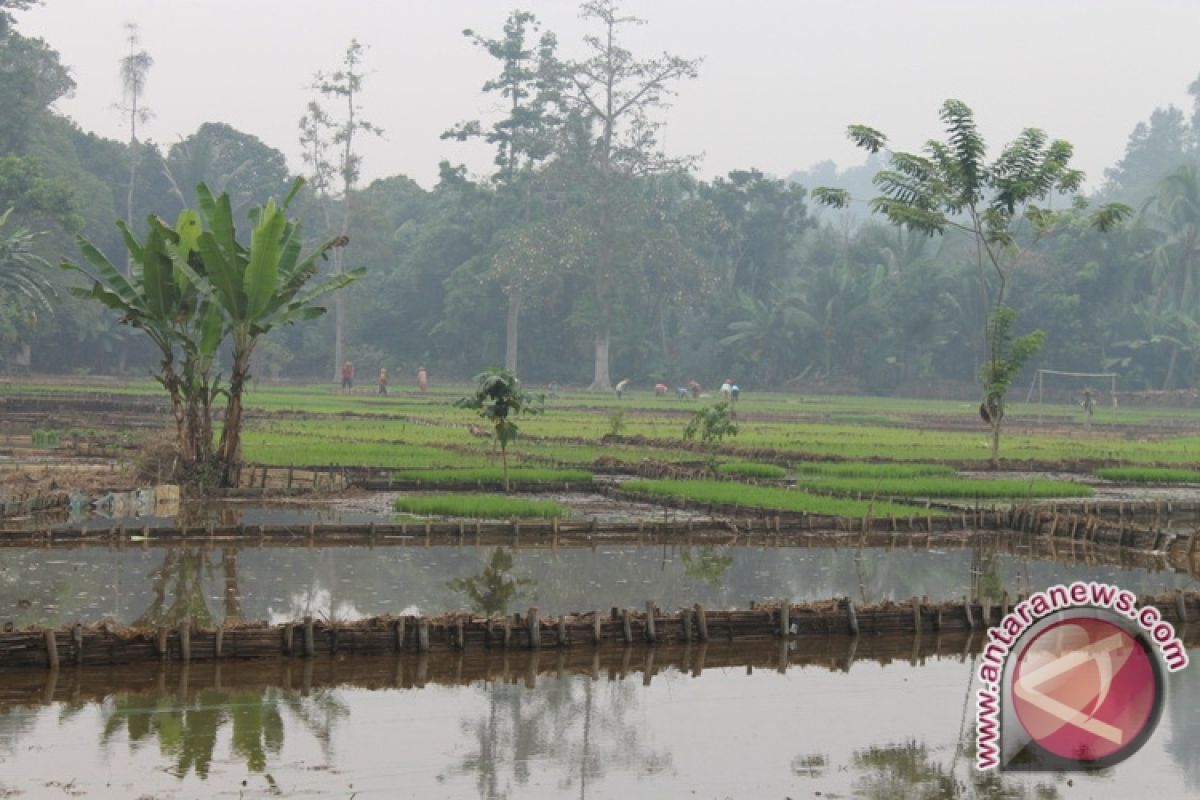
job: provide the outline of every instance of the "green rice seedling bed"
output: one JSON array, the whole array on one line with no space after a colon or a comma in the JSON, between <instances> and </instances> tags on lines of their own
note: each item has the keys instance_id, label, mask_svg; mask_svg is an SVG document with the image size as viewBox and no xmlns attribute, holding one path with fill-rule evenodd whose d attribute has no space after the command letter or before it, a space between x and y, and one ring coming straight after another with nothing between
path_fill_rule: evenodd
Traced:
<instances>
[{"instance_id":1,"label":"green rice seedling bed","mask_svg":"<svg viewBox=\"0 0 1200 800\"><path fill-rule=\"evenodd\" d=\"M837 478L908 478L940 475L945 476L952 475L956 472L952 467L938 464L855 462L802 462L793 465L798 478L803 479L808 476Z\"/></svg>"},{"instance_id":2,"label":"green rice seedling bed","mask_svg":"<svg viewBox=\"0 0 1200 800\"><path fill-rule=\"evenodd\" d=\"M717 481L653 480L627 482L621 487L631 491L666 497L682 498L700 503L736 504L746 507L758 507L777 510L856 518L872 515L877 517L894 516L900 518L910 517L941 516L940 511L882 501L872 502L817 495L795 490Z\"/></svg>"},{"instance_id":3,"label":"green rice seedling bed","mask_svg":"<svg viewBox=\"0 0 1200 800\"><path fill-rule=\"evenodd\" d=\"M1184 469L1139 467L1114 467L1094 470L1096 475L1107 480L1135 483L1200 483L1200 471Z\"/></svg>"},{"instance_id":4,"label":"green rice seedling bed","mask_svg":"<svg viewBox=\"0 0 1200 800\"><path fill-rule=\"evenodd\" d=\"M551 459L568 464L588 465L601 458L633 463L648 460L666 462L690 461L699 462L702 458L701 454L688 450L672 450L664 448L636 447L617 445L588 445L562 444L551 442L531 442L527 440L518 440L515 446L510 446L509 451L510 456L515 455L519 457L532 456Z\"/></svg>"},{"instance_id":5,"label":"green rice seedling bed","mask_svg":"<svg viewBox=\"0 0 1200 800\"><path fill-rule=\"evenodd\" d=\"M405 496L394 500L393 507L395 511L424 516L430 515L487 519L533 518L564 518L572 515L571 509L553 501L529 500L489 494L434 494L428 495Z\"/></svg>"},{"instance_id":6,"label":"green rice seedling bed","mask_svg":"<svg viewBox=\"0 0 1200 800\"><path fill-rule=\"evenodd\" d=\"M481 467L479 468L447 469L421 469L397 471L392 476L399 480L411 480L434 483L498 483L504 480L502 467ZM592 479L592 473L581 470L526 467L512 467L508 474L510 483L515 484L544 483L589 483Z\"/></svg>"},{"instance_id":7,"label":"green rice seedling bed","mask_svg":"<svg viewBox=\"0 0 1200 800\"><path fill-rule=\"evenodd\" d=\"M730 462L718 466L718 472L724 475L753 478L774 479L784 479L787 475L787 469L776 465L750 462Z\"/></svg>"},{"instance_id":8,"label":"green rice seedling bed","mask_svg":"<svg viewBox=\"0 0 1200 800\"><path fill-rule=\"evenodd\" d=\"M859 494L871 496L918 498L966 498L1009 499L1090 497L1095 494L1091 486L1065 481L994 478L982 479L934 477L899 478L830 478L805 478L800 481L801 488L841 494Z\"/></svg>"},{"instance_id":9,"label":"green rice seedling bed","mask_svg":"<svg viewBox=\"0 0 1200 800\"><path fill-rule=\"evenodd\" d=\"M398 468L465 467L486 467L493 461L482 451L477 454L459 452L427 446L395 443L341 442L301 436L248 432L243 439L243 452L247 462L275 466L314 466L323 465Z\"/></svg>"}]
</instances>

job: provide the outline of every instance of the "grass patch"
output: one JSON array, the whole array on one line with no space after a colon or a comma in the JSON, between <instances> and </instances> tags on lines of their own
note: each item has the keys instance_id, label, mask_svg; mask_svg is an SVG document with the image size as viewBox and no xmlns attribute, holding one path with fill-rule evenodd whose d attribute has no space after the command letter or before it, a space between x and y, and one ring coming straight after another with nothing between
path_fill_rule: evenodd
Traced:
<instances>
[{"instance_id":1,"label":"grass patch","mask_svg":"<svg viewBox=\"0 0 1200 800\"><path fill-rule=\"evenodd\" d=\"M1200 471L1183 469L1138 467L1113 467L1094 470L1096 475L1107 480L1138 483L1200 483Z\"/></svg>"},{"instance_id":2,"label":"grass patch","mask_svg":"<svg viewBox=\"0 0 1200 800\"><path fill-rule=\"evenodd\" d=\"M737 504L748 507L758 507L778 510L860 518L866 515L906 517L940 516L941 512L892 503L860 501L811 494L796 490L772 487L752 486L727 482L710 481L655 480L629 482L623 485L629 490L667 497L680 497L703 503Z\"/></svg>"},{"instance_id":3,"label":"grass patch","mask_svg":"<svg viewBox=\"0 0 1200 800\"><path fill-rule=\"evenodd\" d=\"M748 462L733 462L722 464L718 468L719 474L755 478L780 479L785 478L787 474L787 469L776 465Z\"/></svg>"},{"instance_id":4,"label":"grass patch","mask_svg":"<svg viewBox=\"0 0 1200 800\"><path fill-rule=\"evenodd\" d=\"M952 467L934 464L842 462L804 462L793 465L798 477L811 476L834 478L876 478L880 479L899 478L910 478L930 476L948 476L956 473Z\"/></svg>"},{"instance_id":5,"label":"grass patch","mask_svg":"<svg viewBox=\"0 0 1200 800\"><path fill-rule=\"evenodd\" d=\"M397 498L392 505L395 511L419 515L431 515L488 519L569 517L572 512L567 507L552 501L528 500L497 495L484 495L474 494L452 495L422 495Z\"/></svg>"},{"instance_id":6,"label":"grass patch","mask_svg":"<svg viewBox=\"0 0 1200 800\"><path fill-rule=\"evenodd\" d=\"M1011 499L1074 497L1091 497L1094 493L1091 487L1067 481L1031 480L1004 478L973 479L936 477L906 478L859 478L823 477L802 479L801 487L844 494L861 494L871 496L926 498L968 498Z\"/></svg>"},{"instance_id":7,"label":"grass patch","mask_svg":"<svg viewBox=\"0 0 1200 800\"><path fill-rule=\"evenodd\" d=\"M394 478L402 480L414 480L438 483L499 483L503 481L503 471L501 467L481 467L483 468L406 470L394 472ZM592 481L592 473L581 470L523 467L509 469L509 479L512 484L547 483L585 483Z\"/></svg>"}]
</instances>

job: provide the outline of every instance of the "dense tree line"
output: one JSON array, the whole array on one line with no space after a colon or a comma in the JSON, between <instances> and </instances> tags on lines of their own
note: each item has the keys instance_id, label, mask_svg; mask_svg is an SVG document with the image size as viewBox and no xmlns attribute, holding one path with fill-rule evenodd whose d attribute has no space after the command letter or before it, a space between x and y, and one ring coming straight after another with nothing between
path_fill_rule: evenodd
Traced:
<instances>
[{"instance_id":1,"label":"dense tree line","mask_svg":"<svg viewBox=\"0 0 1200 800\"><path fill-rule=\"evenodd\" d=\"M881 160L841 173L828 162L781 180L749 167L709 181L698 178L694 159L661 148L661 111L673 93L702 67L697 60L671 55L644 57L625 48L625 31L634 21L608 0L593 0L582 7L594 30L572 60L532 15L514 11L500 32L468 32L462 47L478 46L494 58L495 74L480 90L503 101L495 119L446 121L447 139L481 138L495 148L494 170L480 177L445 162L432 189L399 175L359 185L353 152L326 160L322 182L315 159L306 164L311 187L296 202L307 229L317 236L347 235L337 257L368 275L345 291L344 354L365 375L385 366L402 383L422 363L437 376L467 377L488 366L508 366L530 384L550 382L604 388L627 376L642 388L735 378L745 388L825 385L854 391L923 393L976 382L989 310L969 239L951 232L937 238L893 227L862 203L831 211L812 205L811 189L835 184L865 198ZM1128 202L1138 213L1118 230L1100 235L1066 195L1055 201L1066 216L1014 269L1005 302L1019 311L1020 327L1045 330L1045 345L1031 366L1121 374L1124 389L1195 387L1200 360L1200 85L1195 109L1159 109L1132 131L1124 157L1106 173L1094 199ZM12 208L0 241L15 235L48 263L75 254L73 238L82 233L117 264L126 252L114 220L125 217L130 195L139 236L151 212L169 221L193 201L197 182L230 194L237 214L285 191L293 176L277 148L215 120L176 144L113 141L86 132L51 108L73 83L50 44L21 35L15 15L29 0L0 0L0 213ZM63 292L70 276L48 270L52 311L0 282L0 353L9 368L51 372L146 373L155 356L113 318ZM316 323L283 330L256 350L253 377L328 378L335 362L335 314ZM327 134L336 138L337 121L326 118ZM144 91L153 100L152 67Z\"/></svg>"}]
</instances>

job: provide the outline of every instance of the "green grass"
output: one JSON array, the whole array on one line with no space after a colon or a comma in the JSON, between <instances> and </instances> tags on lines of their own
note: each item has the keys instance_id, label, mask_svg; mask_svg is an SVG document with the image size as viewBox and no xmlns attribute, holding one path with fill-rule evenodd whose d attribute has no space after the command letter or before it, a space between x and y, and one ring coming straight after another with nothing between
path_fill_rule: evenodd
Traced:
<instances>
[{"instance_id":1,"label":"green grass","mask_svg":"<svg viewBox=\"0 0 1200 800\"><path fill-rule=\"evenodd\" d=\"M802 491L715 481L654 480L628 482L622 486L632 491L668 497L679 497L701 503L737 504L747 507L759 507L777 510L859 518L870 514L877 517L893 515L897 517L928 516L939 516L941 512L886 502L868 502L810 494Z\"/></svg>"},{"instance_id":2,"label":"green grass","mask_svg":"<svg viewBox=\"0 0 1200 800\"><path fill-rule=\"evenodd\" d=\"M1183 469L1139 467L1115 467L1098 469L1094 472L1098 477L1114 481L1138 483L1200 483L1200 471Z\"/></svg>"},{"instance_id":3,"label":"green grass","mask_svg":"<svg viewBox=\"0 0 1200 800\"><path fill-rule=\"evenodd\" d=\"M744 477L774 479L781 479L787 477L787 469L776 465L747 462L733 462L722 464L718 468L719 474Z\"/></svg>"},{"instance_id":4,"label":"green grass","mask_svg":"<svg viewBox=\"0 0 1200 800\"><path fill-rule=\"evenodd\" d=\"M479 468L429 470L425 469L397 471L393 474L396 479L413 480L436 483L499 483L503 481L503 471L501 467L483 467ZM545 483L589 483L592 479L592 473L581 470L526 467L514 467L509 470L509 481L514 484Z\"/></svg>"},{"instance_id":5,"label":"green grass","mask_svg":"<svg viewBox=\"0 0 1200 800\"><path fill-rule=\"evenodd\" d=\"M803 480L807 476L815 476L833 478L908 478L930 476L944 476L953 475L956 471L951 467L939 464L856 462L804 462L793 465L799 479Z\"/></svg>"},{"instance_id":6,"label":"green grass","mask_svg":"<svg viewBox=\"0 0 1200 800\"><path fill-rule=\"evenodd\" d=\"M572 511L567 507L553 501L538 501L494 495L465 494L461 495L449 494L445 495L422 495L397 498L392 505L396 511L425 516L432 515L489 519L570 517Z\"/></svg>"},{"instance_id":7,"label":"green grass","mask_svg":"<svg viewBox=\"0 0 1200 800\"><path fill-rule=\"evenodd\" d=\"M805 478L799 483L802 488L846 494L860 494L867 496L922 498L962 498L1014 499L1071 497L1090 497L1095 493L1090 486L1066 481L1034 480L1003 478L972 479L936 477L905 478Z\"/></svg>"}]
</instances>

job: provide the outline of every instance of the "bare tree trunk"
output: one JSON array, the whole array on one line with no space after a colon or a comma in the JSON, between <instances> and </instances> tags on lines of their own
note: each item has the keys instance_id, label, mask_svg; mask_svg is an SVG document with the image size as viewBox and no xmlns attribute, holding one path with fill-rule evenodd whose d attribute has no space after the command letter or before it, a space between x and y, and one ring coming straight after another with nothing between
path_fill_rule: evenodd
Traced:
<instances>
[{"instance_id":1,"label":"bare tree trunk","mask_svg":"<svg viewBox=\"0 0 1200 800\"><path fill-rule=\"evenodd\" d=\"M522 306L522 296L518 290L511 290L508 296L508 308L506 322L506 343L505 368L515 375L517 371L518 359L518 348L519 318Z\"/></svg>"},{"instance_id":2,"label":"bare tree trunk","mask_svg":"<svg viewBox=\"0 0 1200 800\"><path fill-rule=\"evenodd\" d=\"M609 369L610 330L606 329L601 333L596 334L594 342L594 350L595 356L593 381L587 391L612 391L612 386Z\"/></svg>"},{"instance_id":3,"label":"bare tree trunk","mask_svg":"<svg viewBox=\"0 0 1200 800\"><path fill-rule=\"evenodd\" d=\"M502 443L501 448L502 465L503 481L505 494L509 494L510 490L509 475L508 470L506 445Z\"/></svg>"},{"instance_id":4,"label":"bare tree trunk","mask_svg":"<svg viewBox=\"0 0 1200 800\"><path fill-rule=\"evenodd\" d=\"M992 470L999 469L999 458L1002 420L1002 416L998 414L991 419L992 439L990 465Z\"/></svg>"},{"instance_id":5,"label":"bare tree trunk","mask_svg":"<svg viewBox=\"0 0 1200 800\"><path fill-rule=\"evenodd\" d=\"M338 290L334 295L334 323L335 329L333 379L336 384L340 379L340 371L345 359L344 326L344 292ZM333 250L333 271L335 275L343 275L343 249L336 246ZM343 236L348 225L348 221L343 227Z\"/></svg>"},{"instance_id":6,"label":"bare tree trunk","mask_svg":"<svg viewBox=\"0 0 1200 800\"><path fill-rule=\"evenodd\" d=\"M1166 375L1163 382L1162 391L1169 391L1175 389L1175 377L1180 347L1176 344L1172 349L1169 361Z\"/></svg>"}]
</instances>

